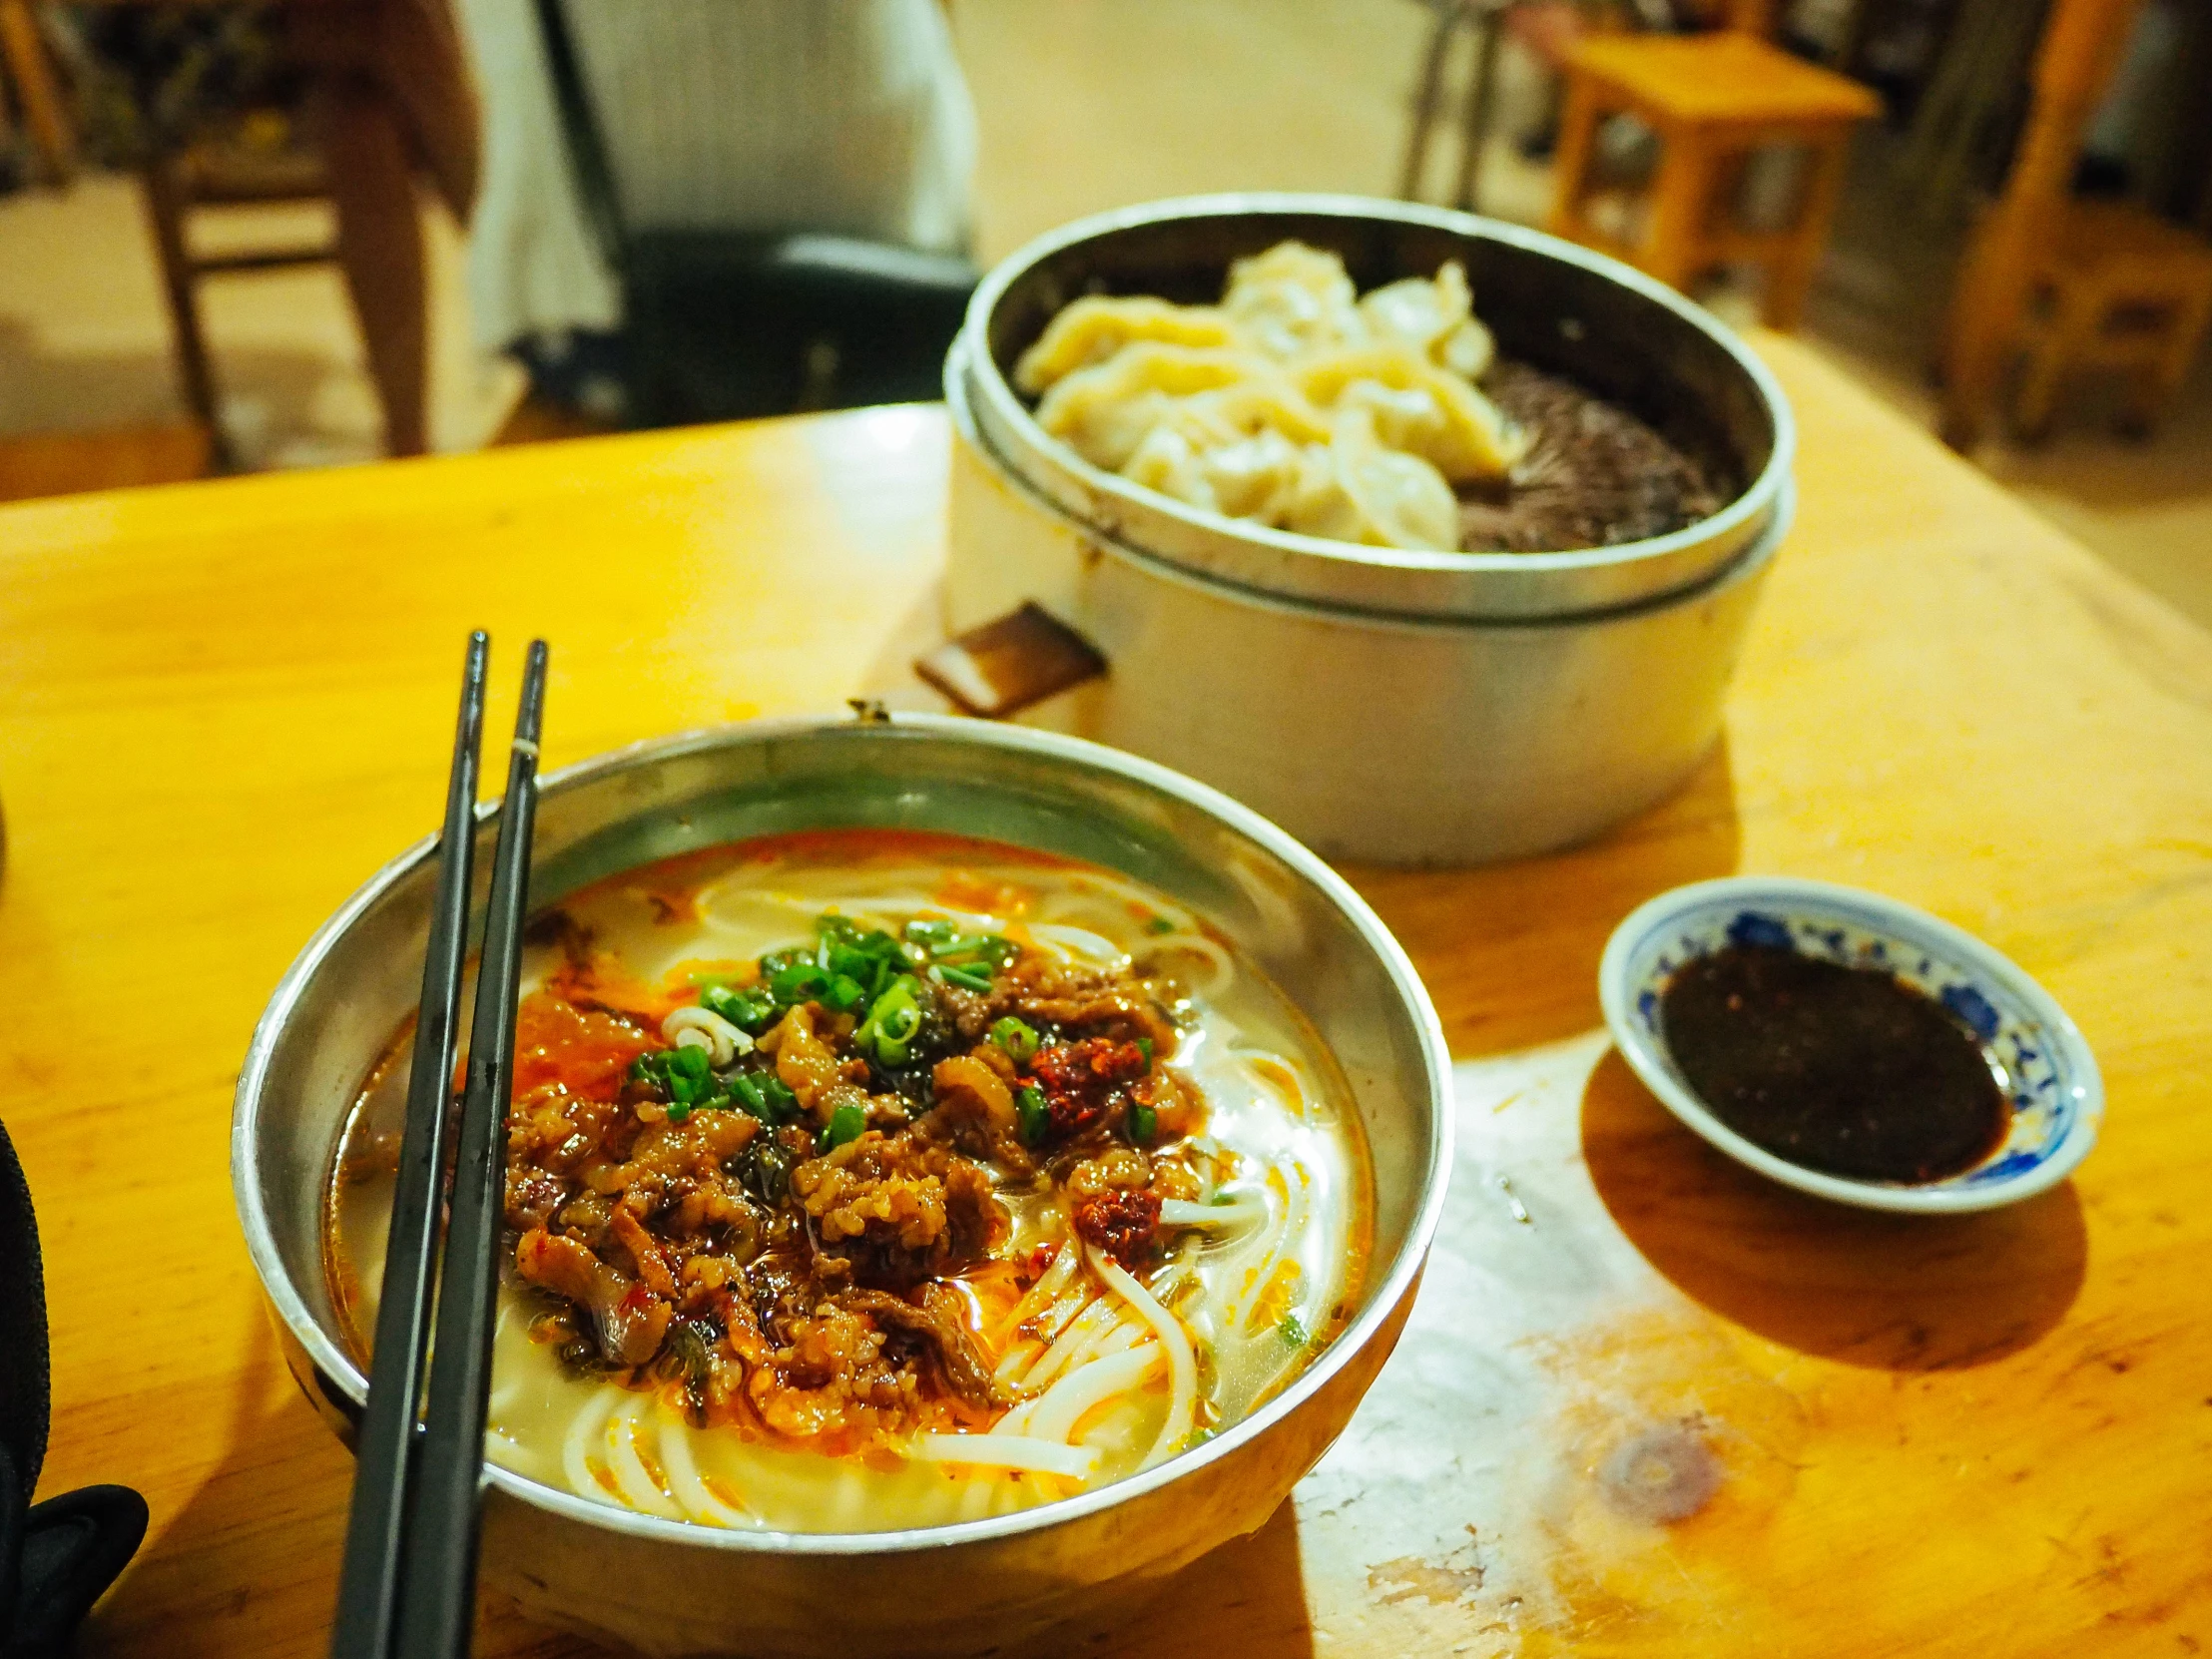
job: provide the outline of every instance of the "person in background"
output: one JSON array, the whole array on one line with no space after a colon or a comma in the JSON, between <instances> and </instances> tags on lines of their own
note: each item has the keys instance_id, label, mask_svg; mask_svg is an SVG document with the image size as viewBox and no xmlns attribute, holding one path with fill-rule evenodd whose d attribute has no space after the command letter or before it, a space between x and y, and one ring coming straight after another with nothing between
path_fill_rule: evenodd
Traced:
<instances>
[{"instance_id":1,"label":"person in background","mask_svg":"<svg viewBox=\"0 0 2212 1659\"><path fill-rule=\"evenodd\" d=\"M963 256L968 246L976 122L940 0L637 0L617 5L549 1L562 28L597 128L625 232L824 234L932 255ZM554 409L599 425L625 420L624 277L579 178L573 130L556 89L547 28L538 0L456 0L482 100L482 180L469 238L468 278L477 344L523 361L541 420Z\"/></svg>"}]
</instances>

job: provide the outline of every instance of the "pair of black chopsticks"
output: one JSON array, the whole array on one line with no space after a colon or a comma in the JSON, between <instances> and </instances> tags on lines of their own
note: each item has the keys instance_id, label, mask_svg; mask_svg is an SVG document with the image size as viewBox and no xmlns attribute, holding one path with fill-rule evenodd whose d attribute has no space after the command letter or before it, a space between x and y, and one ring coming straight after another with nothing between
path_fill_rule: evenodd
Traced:
<instances>
[{"instance_id":1,"label":"pair of black chopsticks","mask_svg":"<svg viewBox=\"0 0 2212 1659\"><path fill-rule=\"evenodd\" d=\"M436 1266L458 1011L465 959L488 637L479 630L468 642L390 1230L332 1642L331 1659L449 1659L469 1651L475 1590L481 1472L498 1274L496 1256L502 1214L503 1142L511 1087L521 940L537 794L537 766L547 659L543 640L529 648L492 872L440 1273Z\"/></svg>"}]
</instances>

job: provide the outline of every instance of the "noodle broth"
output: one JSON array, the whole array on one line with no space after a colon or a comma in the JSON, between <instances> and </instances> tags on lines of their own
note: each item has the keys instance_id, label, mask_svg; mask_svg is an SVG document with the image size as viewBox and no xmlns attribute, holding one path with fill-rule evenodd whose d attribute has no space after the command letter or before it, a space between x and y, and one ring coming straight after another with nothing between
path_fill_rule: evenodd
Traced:
<instances>
[{"instance_id":1,"label":"noodle broth","mask_svg":"<svg viewBox=\"0 0 2212 1659\"><path fill-rule=\"evenodd\" d=\"M631 870L574 894L535 923L527 950L487 1455L527 1479L618 1507L717 1526L852 1533L929 1526L1027 1508L1127 1477L1237 1422L1303 1370L1341 1328L1368 1264L1373 1182L1343 1077L1289 1001L1185 908L1121 875L991 842L909 832L837 831L753 840ZM362 1087L333 1164L327 1269L357 1357L373 1321L411 1044L402 1031ZM584 1128L534 1155L541 1125ZM819 1040L836 1070L808 1069Z\"/></svg>"}]
</instances>

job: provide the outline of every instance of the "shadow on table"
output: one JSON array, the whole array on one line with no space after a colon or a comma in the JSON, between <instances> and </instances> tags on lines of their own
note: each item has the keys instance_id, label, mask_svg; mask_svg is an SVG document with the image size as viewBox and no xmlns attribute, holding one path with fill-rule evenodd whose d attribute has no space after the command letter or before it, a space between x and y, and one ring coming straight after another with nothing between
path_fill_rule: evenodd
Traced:
<instances>
[{"instance_id":1,"label":"shadow on table","mask_svg":"<svg viewBox=\"0 0 2212 1659\"><path fill-rule=\"evenodd\" d=\"M352 1468L351 1456L298 1393L258 1306L250 1310L257 1329L247 1365L235 1382L233 1413L224 1453L177 1508L156 1499L152 1530L136 1561L88 1621L78 1647L80 1659L159 1654L164 1659L237 1659L241 1655L318 1655L326 1651ZM496 1595L486 1594L472 1651L480 1659L596 1659L604 1650L524 1622Z\"/></svg>"},{"instance_id":2,"label":"shadow on table","mask_svg":"<svg viewBox=\"0 0 2212 1659\"><path fill-rule=\"evenodd\" d=\"M1220 1547L1174 1576L1162 1593L1109 1624L1063 1630L1020 1652L1023 1656L1109 1654L1157 1659L1310 1659L1315 1650L1301 1563L1295 1505L1287 1500L1258 1532Z\"/></svg>"},{"instance_id":3,"label":"shadow on table","mask_svg":"<svg viewBox=\"0 0 2212 1659\"><path fill-rule=\"evenodd\" d=\"M1636 906L1673 886L1736 872L1741 838L1726 736L1678 793L1596 840L1553 854L1463 869L1419 871L1345 865L1344 872L1373 904L1412 958L1438 1009L1454 1059L1474 1059L1560 1040L1602 1024L1596 982L1599 958L1611 930Z\"/></svg>"},{"instance_id":4,"label":"shadow on table","mask_svg":"<svg viewBox=\"0 0 2212 1659\"><path fill-rule=\"evenodd\" d=\"M1791 1191L1737 1165L1670 1117L1614 1049L1598 1063L1583 1094L1581 1148L1596 1190L1615 1222L1654 1268L1700 1304L1764 1337L1803 1352L1865 1367L1918 1372L1965 1368L2026 1348L2059 1322L2082 1286L2087 1240L2079 1202L2070 1184L2002 1210L1964 1216L1903 1216L1856 1210Z\"/></svg>"}]
</instances>

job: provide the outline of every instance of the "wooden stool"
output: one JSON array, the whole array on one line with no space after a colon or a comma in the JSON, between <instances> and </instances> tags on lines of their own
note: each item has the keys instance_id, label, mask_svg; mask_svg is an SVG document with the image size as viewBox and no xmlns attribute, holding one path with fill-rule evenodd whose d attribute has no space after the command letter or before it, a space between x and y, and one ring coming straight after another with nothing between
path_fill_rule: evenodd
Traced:
<instances>
[{"instance_id":1,"label":"wooden stool","mask_svg":"<svg viewBox=\"0 0 2212 1659\"><path fill-rule=\"evenodd\" d=\"M2053 242L2034 266L2021 331L2028 359L2015 404L2015 422L2024 437L2046 435L2057 394L2068 374L2093 368L2129 370L2134 380L2128 419L2147 432L2184 379L2212 315L2212 245L2128 203L2070 200L2061 211Z\"/></svg>"},{"instance_id":2,"label":"wooden stool","mask_svg":"<svg viewBox=\"0 0 2212 1659\"><path fill-rule=\"evenodd\" d=\"M141 171L142 191L170 309L181 389L192 414L208 433L216 465L228 471L235 462L220 417L219 400L201 318L197 285L205 276L338 263L335 244L272 246L212 258L193 254L188 226L193 209L203 206L271 205L322 201L329 195L320 158L295 151L265 158L227 156L220 149L202 148L179 155L157 152L148 157Z\"/></svg>"},{"instance_id":3,"label":"wooden stool","mask_svg":"<svg viewBox=\"0 0 2212 1659\"><path fill-rule=\"evenodd\" d=\"M1844 173L1851 130L1881 108L1876 94L1852 81L1807 63L1745 32L1696 36L1599 36L1577 43L1566 60L1567 91L1558 156L1558 181L1549 230L1627 260L1679 289L1716 265L1741 262L1762 265L1767 273L1763 318L1774 327L1794 327L1821 256ZM1651 191L1651 226L1641 247L1630 247L1596 229L1585 214L1596 134L1602 120L1625 111L1652 127L1663 150ZM1794 227L1778 232L1751 231L1733 223L1728 200L1751 153L1780 144L1809 146L1814 158Z\"/></svg>"}]
</instances>

